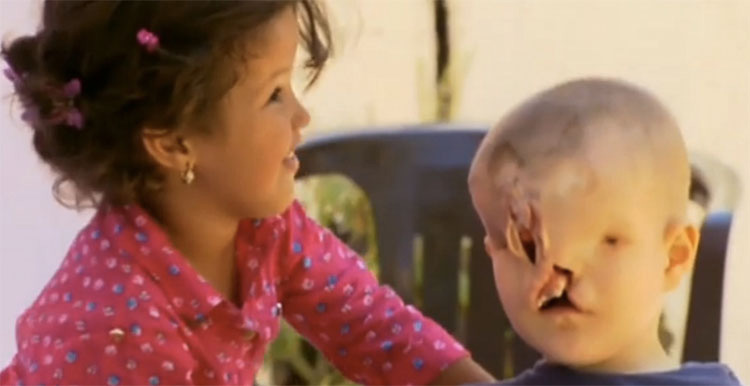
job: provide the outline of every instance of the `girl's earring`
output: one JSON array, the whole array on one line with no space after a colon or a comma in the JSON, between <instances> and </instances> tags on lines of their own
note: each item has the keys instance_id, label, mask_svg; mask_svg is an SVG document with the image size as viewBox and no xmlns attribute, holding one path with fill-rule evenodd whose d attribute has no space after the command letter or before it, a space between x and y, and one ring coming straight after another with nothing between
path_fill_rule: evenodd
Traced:
<instances>
[{"instance_id":1,"label":"girl's earring","mask_svg":"<svg viewBox=\"0 0 750 386\"><path fill-rule=\"evenodd\" d=\"M190 162L189 161L186 168L181 174L181 178L183 182L187 185L190 185L193 181L195 179L195 175L193 169L194 165Z\"/></svg>"}]
</instances>

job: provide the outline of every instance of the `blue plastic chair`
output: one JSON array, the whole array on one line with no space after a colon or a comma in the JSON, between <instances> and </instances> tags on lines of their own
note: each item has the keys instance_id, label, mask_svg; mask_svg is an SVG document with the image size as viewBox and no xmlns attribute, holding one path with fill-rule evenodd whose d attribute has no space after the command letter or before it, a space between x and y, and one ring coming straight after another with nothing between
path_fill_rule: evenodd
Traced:
<instances>
[{"instance_id":1,"label":"blue plastic chair","mask_svg":"<svg viewBox=\"0 0 750 386\"><path fill-rule=\"evenodd\" d=\"M692 285L690 295L688 317L685 335L686 337L683 349L683 361L718 361L720 349L721 317L724 281L726 261L726 255L732 219L732 214L728 212L717 212L709 215L701 228L701 237L694 269Z\"/></svg>"}]
</instances>

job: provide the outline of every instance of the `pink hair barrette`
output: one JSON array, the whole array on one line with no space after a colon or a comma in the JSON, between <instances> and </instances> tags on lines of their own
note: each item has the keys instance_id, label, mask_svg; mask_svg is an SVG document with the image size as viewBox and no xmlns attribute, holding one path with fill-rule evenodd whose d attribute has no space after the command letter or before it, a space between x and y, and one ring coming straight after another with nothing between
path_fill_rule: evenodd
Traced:
<instances>
[{"instance_id":1,"label":"pink hair barrette","mask_svg":"<svg viewBox=\"0 0 750 386\"><path fill-rule=\"evenodd\" d=\"M63 90L63 94L69 99L73 99L80 94L81 90L81 83L78 78L74 78L64 85Z\"/></svg>"},{"instance_id":2,"label":"pink hair barrette","mask_svg":"<svg viewBox=\"0 0 750 386\"><path fill-rule=\"evenodd\" d=\"M143 28L138 31L136 36L138 41L140 45L144 46L147 52L151 53L159 49L159 39L157 35L150 31L144 28Z\"/></svg>"}]
</instances>

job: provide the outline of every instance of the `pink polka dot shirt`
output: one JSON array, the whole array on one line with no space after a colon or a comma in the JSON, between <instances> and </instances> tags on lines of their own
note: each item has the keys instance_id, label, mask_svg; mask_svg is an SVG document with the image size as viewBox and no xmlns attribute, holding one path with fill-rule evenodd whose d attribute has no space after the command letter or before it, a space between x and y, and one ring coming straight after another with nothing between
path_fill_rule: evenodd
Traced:
<instances>
[{"instance_id":1,"label":"pink polka dot shirt","mask_svg":"<svg viewBox=\"0 0 750 386\"><path fill-rule=\"evenodd\" d=\"M62 264L32 306L17 321L18 353L0 375L0 384L104 384L108 385L209 384L252 384L269 344L278 334L282 316L319 349L350 379L365 384L422 384L430 382L449 365L469 353L447 333L413 307L405 305L390 287L379 285L359 256L325 229L307 217L301 205L295 202L283 215L267 219L241 222L236 238L236 256L240 279L240 306L225 299L189 265L145 211L135 206L101 209L77 237Z\"/></svg>"}]
</instances>

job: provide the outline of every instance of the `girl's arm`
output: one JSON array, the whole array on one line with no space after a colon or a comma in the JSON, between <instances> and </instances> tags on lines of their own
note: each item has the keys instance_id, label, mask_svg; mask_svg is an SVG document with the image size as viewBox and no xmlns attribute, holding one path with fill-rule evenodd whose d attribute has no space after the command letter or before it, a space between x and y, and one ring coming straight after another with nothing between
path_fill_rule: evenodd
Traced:
<instances>
[{"instance_id":1,"label":"girl's arm","mask_svg":"<svg viewBox=\"0 0 750 386\"><path fill-rule=\"evenodd\" d=\"M301 333L317 347L348 377L358 382L373 384L424 384L432 382L443 384L492 381L492 377L471 359L468 352L438 324L421 314L416 308L406 305L392 289L380 285L359 256L331 233L307 217L300 204L295 202L290 210L285 214L286 230L279 239L283 245L279 259L281 277L280 292L285 318Z\"/></svg>"},{"instance_id":2,"label":"girl's arm","mask_svg":"<svg viewBox=\"0 0 750 386\"><path fill-rule=\"evenodd\" d=\"M431 384L438 385L453 385L479 383L489 383L496 382L493 376L472 359L467 357L458 361L451 365L439 374L437 378L432 381Z\"/></svg>"}]
</instances>

